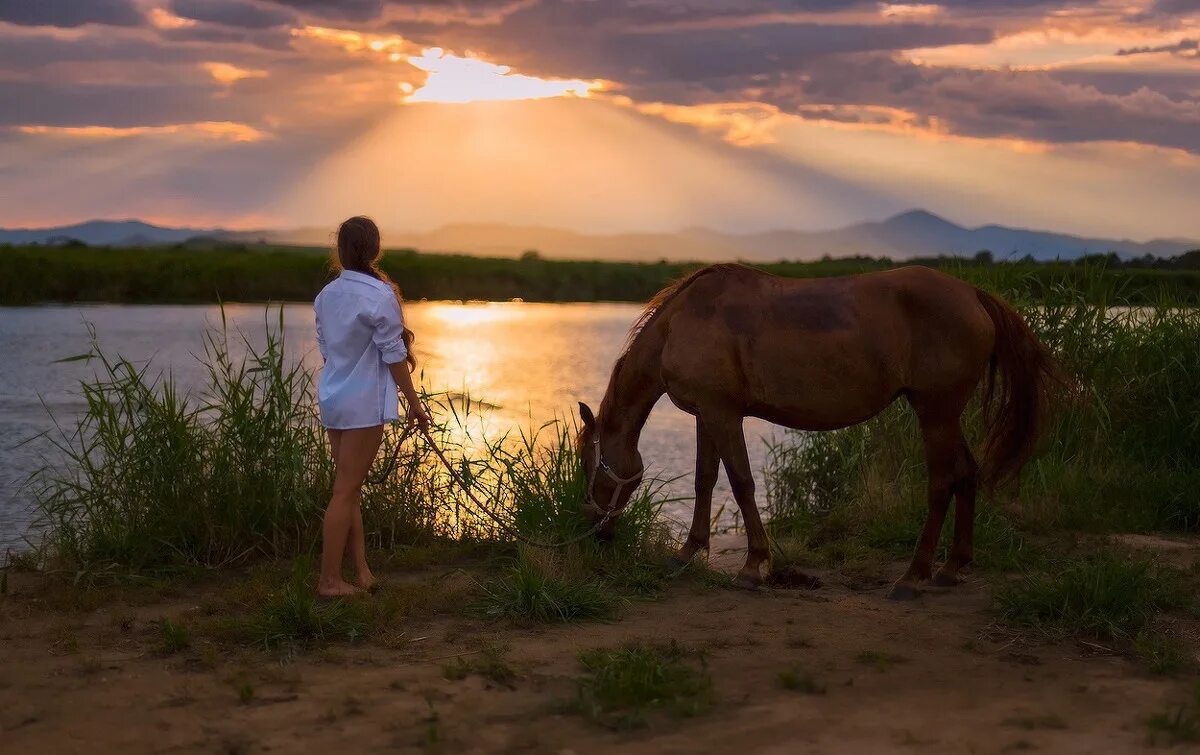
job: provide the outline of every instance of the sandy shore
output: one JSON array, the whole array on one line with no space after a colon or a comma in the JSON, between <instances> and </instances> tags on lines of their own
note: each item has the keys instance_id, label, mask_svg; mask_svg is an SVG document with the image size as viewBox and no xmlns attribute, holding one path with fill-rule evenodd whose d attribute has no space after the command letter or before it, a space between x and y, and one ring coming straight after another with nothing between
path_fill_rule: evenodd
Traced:
<instances>
[{"instance_id":1,"label":"sandy shore","mask_svg":"<svg viewBox=\"0 0 1200 755\"><path fill-rule=\"evenodd\" d=\"M43 576L14 574L0 608L0 751L17 753L304 752L463 752L1008 753L1130 753L1150 747L1146 718L1190 697L1191 681L1150 676L1130 661L1095 644L1049 643L1001 629L994 623L987 586L981 578L908 604L885 601L882 587L852 590L830 574L820 590L747 592L680 582L656 600L630 602L616 621L529 627L482 621L455 611L402 617L388 636L357 644L336 644L289 657L247 648L230 648L198 637L182 653L163 654L158 622L165 617L187 623L204 613L229 580L198 584L183 594L154 595L76 608L56 606ZM576 654L585 649L669 638L697 651L713 681L717 703L707 714L693 718L653 717L641 728L613 731L569 711L581 670ZM487 648L497 649L516 677L499 683L469 672L459 679L446 668ZM816 695L783 688L778 674L789 667L805 671L824 689ZM389 580L464 579L462 573L434 569L386 575ZM737 554L716 555L713 561L726 566Z\"/></svg>"}]
</instances>

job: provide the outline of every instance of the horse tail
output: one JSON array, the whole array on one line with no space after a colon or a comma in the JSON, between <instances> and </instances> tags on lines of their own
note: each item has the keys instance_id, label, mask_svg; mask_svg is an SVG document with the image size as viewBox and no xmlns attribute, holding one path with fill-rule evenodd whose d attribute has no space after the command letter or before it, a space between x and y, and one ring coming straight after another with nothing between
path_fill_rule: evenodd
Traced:
<instances>
[{"instance_id":1,"label":"horse tail","mask_svg":"<svg viewBox=\"0 0 1200 755\"><path fill-rule=\"evenodd\" d=\"M995 340L983 397L984 416L987 432L983 448L983 481L992 485L1015 478L1033 452L1044 429L1049 414L1052 391L1063 383L1057 362L1029 325L1013 307L987 292L977 289L977 298L994 324Z\"/></svg>"}]
</instances>

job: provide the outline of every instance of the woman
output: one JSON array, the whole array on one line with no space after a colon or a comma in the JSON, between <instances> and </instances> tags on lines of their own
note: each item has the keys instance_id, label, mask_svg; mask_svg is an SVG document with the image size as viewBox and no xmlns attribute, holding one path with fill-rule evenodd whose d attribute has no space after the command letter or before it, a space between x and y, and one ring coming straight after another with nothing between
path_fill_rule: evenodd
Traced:
<instances>
[{"instance_id":1,"label":"woman","mask_svg":"<svg viewBox=\"0 0 1200 755\"><path fill-rule=\"evenodd\" d=\"M404 395L408 420L426 430L430 421L418 399L411 376L416 361L411 352L413 334L404 325L398 288L377 266L382 253L379 230L371 218L352 217L339 226L334 264L340 275L321 290L314 303L318 346L325 363L320 377L318 395L322 423L328 432L335 466L334 490L323 520L323 544L318 594L328 597L343 596L373 588L374 578L366 560L364 531L360 504L362 485L379 448L385 423L398 419L397 388ZM348 544L356 572L356 584L347 583L342 576L342 561Z\"/></svg>"}]
</instances>

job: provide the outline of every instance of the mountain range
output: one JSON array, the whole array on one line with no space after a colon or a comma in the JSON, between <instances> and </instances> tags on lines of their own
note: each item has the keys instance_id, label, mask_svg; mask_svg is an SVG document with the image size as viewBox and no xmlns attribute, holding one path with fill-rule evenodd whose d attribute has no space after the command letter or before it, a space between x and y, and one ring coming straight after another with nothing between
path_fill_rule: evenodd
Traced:
<instances>
[{"instance_id":1,"label":"mountain range","mask_svg":"<svg viewBox=\"0 0 1200 755\"><path fill-rule=\"evenodd\" d=\"M695 228L673 233L590 234L546 227L499 224L456 224L421 233L384 230L385 244L391 248L413 248L429 252L457 252L488 256L515 256L532 249L549 258L620 260L744 260L749 261L810 260L822 257L884 256L896 259L944 255L970 256L989 249L997 260L1030 256L1039 259L1071 259L1087 254L1114 252L1124 257L1174 256L1200 247L1200 240L1158 239L1141 242L1124 239L1093 238L995 225L966 228L924 210L912 210L878 222L863 222L828 231L783 230L742 234ZM0 244L62 244L74 241L97 246L154 246L184 243L196 246L225 243L329 246L333 237L330 228L250 231L161 227L134 220L96 221L61 227L36 229L0 229Z\"/></svg>"}]
</instances>

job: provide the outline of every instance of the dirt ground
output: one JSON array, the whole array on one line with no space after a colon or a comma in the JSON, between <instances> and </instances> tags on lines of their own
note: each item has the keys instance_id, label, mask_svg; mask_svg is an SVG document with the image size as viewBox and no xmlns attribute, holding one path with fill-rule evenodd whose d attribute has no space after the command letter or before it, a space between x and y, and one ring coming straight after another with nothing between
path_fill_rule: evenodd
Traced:
<instances>
[{"instance_id":1,"label":"dirt ground","mask_svg":"<svg viewBox=\"0 0 1200 755\"><path fill-rule=\"evenodd\" d=\"M199 612L203 594L138 606L118 605L68 612L40 605L38 577L13 574L9 595L0 599L0 750L6 753L513 752L795 753L1126 753L1152 750L1145 719L1189 695L1189 680L1150 677L1130 661L1098 646L1045 643L1002 630L993 623L986 586L981 578L907 604L886 601L883 589L852 590L830 577L819 590L750 592L680 583L659 600L629 603L617 621L524 628L456 616L402 620L392 642L334 646L286 659L254 650L197 649L169 656L157 650L157 620ZM702 651L717 694L714 708L699 718L655 717L643 728L614 732L568 711L581 672L577 652L639 640L671 640ZM478 651L481 640L508 647L505 658L518 673L510 686L478 678L446 679L443 668ZM784 690L778 673L792 666L807 671L826 688L823 695ZM713 557L723 568L737 557L729 553Z\"/></svg>"}]
</instances>

